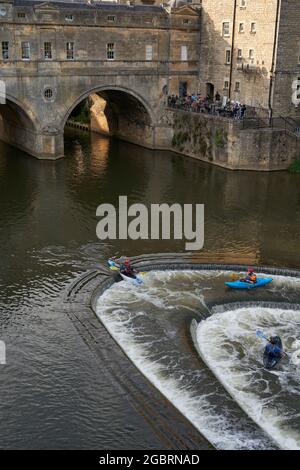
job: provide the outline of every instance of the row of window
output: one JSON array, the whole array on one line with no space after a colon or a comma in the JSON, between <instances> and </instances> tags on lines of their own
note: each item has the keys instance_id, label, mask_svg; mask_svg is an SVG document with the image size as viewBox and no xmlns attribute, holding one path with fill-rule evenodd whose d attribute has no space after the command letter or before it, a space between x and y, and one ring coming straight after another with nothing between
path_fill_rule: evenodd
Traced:
<instances>
[{"instance_id":1,"label":"row of window","mask_svg":"<svg viewBox=\"0 0 300 470\"><path fill-rule=\"evenodd\" d=\"M241 90L240 81L235 81L235 85L234 90L236 92L240 92ZM224 84L223 86L224 90L229 90L229 79L225 78L227 79L224 79Z\"/></svg>"},{"instance_id":2,"label":"row of window","mask_svg":"<svg viewBox=\"0 0 300 470\"><path fill-rule=\"evenodd\" d=\"M46 60L53 60L53 48L51 42L44 42L43 53L43 58ZM21 42L21 56L22 60L30 60L30 42L26 41ZM66 42L66 60L75 60L75 42ZM106 43L106 56L107 60L115 60L115 43ZM9 49L9 41L2 41L2 60L9 60L10 56ZM145 61L153 61L153 45L145 45ZM188 61L188 47L184 44L181 48L181 61Z\"/></svg>"},{"instance_id":3,"label":"row of window","mask_svg":"<svg viewBox=\"0 0 300 470\"><path fill-rule=\"evenodd\" d=\"M71 22L74 21L74 15L72 14L66 14L65 17L65 21ZM18 12L17 14L17 18L24 19L26 18L26 13L24 12ZM107 21L111 22L115 22L116 18L114 15L108 15L107 17Z\"/></svg>"},{"instance_id":4,"label":"row of window","mask_svg":"<svg viewBox=\"0 0 300 470\"><path fill-rule=\"evenodd\" d=\"M74 20L75 19L73 14L69 14L65 15L65 21L69 22L73 22ZM107 17L107 21L110 22L116 22L116 16L114 15L108 15ZM24 12L19 12L18 11L17 16L19 19L25 19L26 17L26 13ZM190 24L190 20L186 18L185 17L182 21L183 24Z\"/></svg>"},{"instance_id":5,"label":"row of window","mask_svg":"<svg viewBox=\"0 0 300 470\"><path fill-rule=\"evenodd\" d=\"M44 42L43 55L44 60L53 60L53 48L51 42ZM22 60L30 60L30 42L26 41L21 42L21 56ZM66 42L66 60L74 60L75 54L74 42ZM108 60L115 60L115 43L106 43L106 56ZM2 60L9 60L10 57L9 52L9 41L2 41ZM146 45L146 60L152 61L153 51L153 47L150 45Z\"/></svg>"},{"instance_id":6,"label":"row of window","mask_svg":"<svg viewBox=\"0 0 300 470\"><path fill-rule=\"evenodd\" d=\"M51 42L44 42L44 60L53 60L53 50ZM66 60L74 60L75 56L74 42L66 42ZM22 60L30 60L30 46L29 42L22 42L21 45ZM115 60L115 43L106 43L106 58L109 60ZM146 60L152 60L152 46L146 46Z\"/></svg>"},{"instance_id":7,"label":"row of window","mask_svg":"<svg viewBox=\"0 0 300 470\"><path fill-rule=\"evenodd\" d=\"M21 42L21 56L22 60L30 60L30 42L26 41ZM53 60L53 50L51 42L44 42L43 56L45 60ZM74 42L66 42L66 60L74 60ZM9 41L2 41L2 60L9 60L10 57L9 52ZM114 43L108 43L106 46L107 59L114 60L115 56L115 47ZM152 60L152 46L146 46L146 60ZM151 55L150 53L150 49L151 47Z\"/></svg>"},{"instance_id":8,"label":"row of window","mask_svg":"<svg viewBox=\"0 0 300 470\"><path fill-rule=\"evenodd\" d=\"M225 63L227 64L231 64L231 50L229 49L228 48L225 52ZM254 49L249 49L249 53L248 58L253 61L255 53ZM237 59L243 59L243 51L242 49L238 49L237 52Z\"/></svg>"},{"instance_id":9,"label":"row of window","mask_svg":"<svg viewBox=\"0 0 300 470\"><path fill-rule=\"evenodd\" d=\"M228 21L224 21L222 24L222 33L223 37L230 37L230 22ZM238 30L240 34L245 33L246 29L245 26L245 22L240 22L239 24L239 28ZM250 33L255 34L256 32L256 22L251 22L250 27Z\"/></svg>"}]
</instances>

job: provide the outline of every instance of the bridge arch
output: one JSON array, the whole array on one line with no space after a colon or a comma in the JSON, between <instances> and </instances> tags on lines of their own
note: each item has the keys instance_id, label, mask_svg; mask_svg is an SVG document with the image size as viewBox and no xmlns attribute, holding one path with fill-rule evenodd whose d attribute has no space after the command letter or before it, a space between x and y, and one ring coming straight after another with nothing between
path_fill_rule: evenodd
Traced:
<instances>
[{"instance_id":1,"label":"bridge arch","mask_svg":"<svg viewBox=\"0 0 300 470\"><path fill-rule=\"evenodd\" d=\"M123 86L107 85L90 88L76 98L67 108L60 124L60 129L63 130L68 120L72 113L78 105L89 97L94 100L97 96L102 98L104 105L104 111L109 129L109 134L121 139L148 147L153 148L154 144L156 119L154 111L148 101L137 92ZM93 123L98 121L92 113ZM95 113L95 107L92 112Z\"/></svg>"},{"instance_id":2,"label":"bridge arch","mask_svg":"<svg viewBox=\"0 0 300 470\"><path fill-rule=\"evenodd\" d=\"M0 140L17 147L24 151L32 154L32 150L36 144L36 136L38 132L38 120L35 114L31 109L14 97L6 93L5 98L5 103L0 104Z\"/></svg>"},{"instance_id":3,"label":"bridge arch","mask_svg":"<svg viewBox=\"0 0 300 470\"><path fill-rule=\"evenodd\" d=\"M133 98L144 107L148 114L151 120L151 125L154 125L156 120L155 114L151 106L141 95L134 91L126 87L122 86L105 85L103 86L93 87L83 93L78 97L76 99L67 109L60 126L61 129L64 129L66 123L73 110L75 109L77 105L94 93L100 93L98 94L104 93L119 92L132 97Z\"/></svg>"},{"instance_id":4,"label":"bridge arch","mask_svg":"<svg viewBox=\"0 0 300 470\"><path fill-rule=\"evenodd\" d=\"M5 103L0 104L0 113L3 117L7 111L10 111L11 115L14 114L18 121L21 122L27 121L26 122L29 126L36 131L39 127L38 123L39 121L36 114L34 112L30 107L13 96L6 93L5 96Z\"/></svg>"}]
</instances>

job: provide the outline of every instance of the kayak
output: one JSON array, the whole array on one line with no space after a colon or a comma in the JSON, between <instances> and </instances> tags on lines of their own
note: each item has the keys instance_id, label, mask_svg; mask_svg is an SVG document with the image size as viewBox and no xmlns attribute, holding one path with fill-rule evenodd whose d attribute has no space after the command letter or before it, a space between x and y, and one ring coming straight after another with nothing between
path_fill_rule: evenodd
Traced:
<instances>
[{"instance_id":1,"label":"kayak","mask_svg":"<svg viewBox=\"0 0 300 470\"><path fill-rule=\"evenodd\" d=\"M263 363L265 368L270 370L274 368L280 361L282 357L282 354L277 352L273 354L272 350L268 350L266 349L268 348L270 349L270 345L267 345L264 351L263 358ZM276 345L282 352L282 342L280 337L275 337L277 338Z\"/></svg>"},{"instance_id":2,"label":"kayak","mask_svg":"<svg viewBox=\"0 0 300 470\"><path fill-rule=\"evenodd\" d=\"M263 363L265 368L269 370L274 368L280 361L281 360L281 356L275 356L271 355L266 352L264 352L263 357Z\"/></svg>"},{"instance_id":3,"label":"kayak","mask_svg":"<svg viewBox=\"0 0 300 470\"><path fill-rule=\"evenodd\" d=\"M110 259L108 260L108 264L111 270L119 270L119 265L114 261Z\"/></svg>"},{"instance_id":4,"label":"kayak","mask_svg":"<svg viewBox=\"0 0 300 470\"><path fill-rule=\"evenodd\" d=\"M254 284L246 282L241 281L229 282L225 282L225 286L226 285L231 288L236 289L253 289L259 287L264 286L270 283L273 279L271 278L258 278L256 283Z\"/></svg>"},{"instance_id":5,"label":"kayak","mask_svg":"<svg viewBox=\"0 0 300 470\"><path fill-rule=\"evenodd\" d=\"M139 277L135 275L133 276L129 276L120 272L120 275L125 281L130 282L136 284L142 284L143 281Z\"/></svg>"},{"instance_id":6,"label":"kayak","mask_svg":"<svg viewBox=\"0 0 300 470\"><path fill-rule=\"evenodd\" d=\"M143 282L141 278L135 274L131 276L120 272L120 268L118 264L113 260L109 259L108 262L110 269L114 271L118 271L123 280L136 284L142 284Z\"/></svg>"}]
</instances>

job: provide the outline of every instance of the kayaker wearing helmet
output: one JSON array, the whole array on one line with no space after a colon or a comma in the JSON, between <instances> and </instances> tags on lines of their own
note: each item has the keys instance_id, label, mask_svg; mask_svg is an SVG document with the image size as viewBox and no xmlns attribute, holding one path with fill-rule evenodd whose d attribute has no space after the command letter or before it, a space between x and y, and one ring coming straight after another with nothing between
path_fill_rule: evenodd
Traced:
<instances>
[{"instance_id":1,"label":"kayaker wearing helmet","mask_svg":"<svg viewBox=\"0 0 300 470\"><path fill-rule=\"evenodd\" d=\"M125 275L131 277L136 277L133 269L128 259L126 259L122 265L120 267L120 272Z\"/></svg>"},{"instance_id":2,"label":"kayaker wearing helmet","mask_svg":"<svg viewBox=\"0 0 300 470\"><path fill-rule=\"evenodd\" d=\"M255 284L257 281L257 277L255 273L253 268L248 268L247 272L247 276L244 278L239 280L242 282L247 282L253 284Z\"/></svg>"},{"instance_id":3,"label":"kayaker wearing helmet","mask_svg":"<svg viewBox=\"0 0 300 470\"><path fill-rule=\"evenodd\" d=\"M266 368L269 369L273 368L280 360L281 359L283 354L285 354L283 350L283 347L281 339L279 336L273 336L268 339L268 343L265 348L264 352L263 361Z\"/></svg>"}]
</instances>

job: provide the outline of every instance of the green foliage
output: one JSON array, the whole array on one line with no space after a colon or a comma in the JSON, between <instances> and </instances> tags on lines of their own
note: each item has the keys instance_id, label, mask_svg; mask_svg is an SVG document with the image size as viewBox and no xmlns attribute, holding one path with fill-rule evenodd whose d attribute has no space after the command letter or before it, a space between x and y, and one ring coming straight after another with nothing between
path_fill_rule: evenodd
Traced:
<instances>
[{"instance_id":1,"label":"green foliage","mask_svg":"<svg viewBox=\"0 0 300 470\"><path fill-rule=\"evenodd\" d=\"M224 148L225 146L224 136L223 131L222 129L217 129L215 133L214 140L215 141L215 145L220 148Z\"/></svg>"},{"instance_id":2,"label":"green foliage","mask_svg":"<svg viewBox=\"0 0 300 470\"><path fill-rule=\"evenodd\" d=\"M85 100L77 106L76 107L73 111L70 117L73 121L79 122L83 124L89 124L91 119L90 114L90 110L88 100Z\"/></svg>"},{"instance_id":3,"label":"green foliage","mask_svg":"<svg viewBox=\"0 0 300 470\"><path fill-rule=\"evenodd\" d=\"M296 174L296 173L300 174L300 160L296 160L289 166L288 171L291 173Z\"/></svg>"},{"instance_id":4,"label":"green foliage","mask_svg":"<svg viewBox=\"0 0 300 470\"><path fill-rule=\"evenodd\" d=\"M189 134L188 132L184 132L178 131L180 132L175 133L172 140L172 144L174 147L178 147L182 151L184 147L184 143L189 139Z\"/></svg>"}]
</instances>

